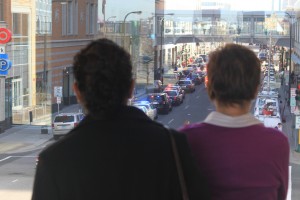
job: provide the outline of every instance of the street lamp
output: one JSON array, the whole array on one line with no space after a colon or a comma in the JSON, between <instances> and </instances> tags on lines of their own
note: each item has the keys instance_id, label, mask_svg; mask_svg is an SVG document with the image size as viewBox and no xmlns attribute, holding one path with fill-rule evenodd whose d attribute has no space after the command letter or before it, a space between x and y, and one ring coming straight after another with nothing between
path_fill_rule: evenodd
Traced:
<instances>
[{"instance_id":1,"label":"street lamp","mask_svg":"<svg viewBox=\"0 0 300 200\"><path fill-rule=\"evenodd\" d=\"M289 17L290 18L289 23L289 36L290 34L289 43L289 50L290 48L289 55L289 75L288 90L288 99L290 102L291 93L290 95L291 91L290 93L291 85L291 65L292 49L292 21L291 21L293 17L292 15L287 12L284 13L287 14Z\"/></svg>"},{"instance_id":2,"label":"street lamp","mask_svg":"<svg viewBox=\"0 0 300 200\"><path fill-rule=\"evenodd\" d=\"M107 33L107 29L106 22L109 22L110 19L115 18L117 17L115 16L110 16L112 17L108 17L106 21L105 23L104 21L104 33L106 34Z\"/></svg>"},{"instance_id":3,"label":"street lamp","mask_svg":"<svg viewBox=\"0 0 300 200\"><path fill-rule=\"evenodd\" d=\"M123 48L125 48L125 39L126 29L125 22L127 17L131 14L140 14L143 12L141 11L134 11L127 13L124 18L123 23Z\"/></svg>"},{"instance_id":4,"label":"street lamp","mask_svg":"<svg viewBox=\"0 0 300 200\"><path fill-rule=\"evenodd\" d=\"M110 19L115 18L117 17L115 16L110 16L112 17L108 17L106 21L108 22Z\"/></svg>"},{"instance_id":5,"label":"street lamp","mask_svg":"<svg viewBox=\"0 0 300 200\"><path fill-rule=\"evenodd\" d=\"M164 37L163 39L164 25L164 17L161 17L160 22L160 53L159 68L157 71L156 69L154 74L156 74L155 78L153 79L158 80L162 80L162 85L163 83L163 77L162 75L163 69L162 65L163 61L163 46L164 40L163 42ZM164 14L160 14L163 16L170 15L168 16L172 16L175 14L173 13L168 13Z\"/></svg>"}]
</instances>

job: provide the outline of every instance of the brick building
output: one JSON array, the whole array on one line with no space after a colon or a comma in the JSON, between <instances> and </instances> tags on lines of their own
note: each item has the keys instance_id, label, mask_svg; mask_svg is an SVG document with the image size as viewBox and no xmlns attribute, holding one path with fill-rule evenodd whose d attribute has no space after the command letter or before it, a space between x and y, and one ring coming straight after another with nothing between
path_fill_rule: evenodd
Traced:
<instances>
[{"instance_id":1,"label":"brick building","mask_svg":"<svg viewBox=\"0 0 300 200\"><path fill-rule=\"evenodd\" d=\"M0 132L11 126L11 124L30 124L30 116L35 120L42 120L47 116L54 112L56 107L56 98L54 98L53 88L56 86L62 87L62 104L71 104L76 102L74 94L72 90L73 77L72 68L73 56L83 47L93 39L97 38L96 24L97 24L98 0L93 0L0 0L0 26L11 30L12 34L12 40L4 46L6 53L12 62L12 67L9 71L7 77L0 77ZM50 121L44 123L50 124Z\"/></svg>"}]
</instances>

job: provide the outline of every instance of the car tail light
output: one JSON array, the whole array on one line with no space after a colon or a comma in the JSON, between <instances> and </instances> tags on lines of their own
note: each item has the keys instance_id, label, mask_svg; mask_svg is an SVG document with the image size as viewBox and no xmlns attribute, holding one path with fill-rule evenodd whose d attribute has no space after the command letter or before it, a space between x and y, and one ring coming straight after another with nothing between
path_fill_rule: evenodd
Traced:
<instances>
[{"instance_id":1,"label":"car tail light","mask_svg":"<svg viewBox=\"0 0 300 200\"><path fill-rule=\"evenodd\" d=\"M74 123L74 127L76 127L78 124L79 123Z\"/></svg>"},{"instance_id":2,"label":"car tail light","mask_svg":"<svg viewBox=\"0 0 300 200\"><path fill-rule=\"evenodd\" d=\"M54 123L52 123L52 128L54 128Z\"/></svg>"}]
</instances>

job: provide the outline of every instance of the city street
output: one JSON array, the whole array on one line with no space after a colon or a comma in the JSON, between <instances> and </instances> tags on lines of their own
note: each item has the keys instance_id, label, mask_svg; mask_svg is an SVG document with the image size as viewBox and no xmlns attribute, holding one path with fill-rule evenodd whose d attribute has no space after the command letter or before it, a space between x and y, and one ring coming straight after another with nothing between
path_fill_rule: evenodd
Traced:
<instances>
[{"instance_id":1,"label":"city street","mask_svg":"<svg viewBox=\"0 0 300 200\"><path fill-rule=\"evenodd\" d=\"M39 152L48 145L54 142L49 128L49 134L41 134L41 126L31 125L27 125L23 126L16 126L8 130L4 133L0 135L0 174L1 178L0 183L0 199L8 200L28 200L30 199L35 169L36 158ZM166 115L159 115L157 121L170 127L174 128L178 128L188 122L192 123L201 121L206 117L208 113L214 110L214 106L210 102L203 84L196 87L196 92L189 94L187 94L183 104L174 107L170 113ZM291 196L288 200L292 199L295 200L300 198L300 155L291 149L291 160L290 164L291 168L291 184L292 191ZM284 125L284 131L292 140L292 134L288 133L291 129L291 118L289 118L289 109L285 110L287 121ZM136 96L140 98L144 97L144 89L140 88L137 92ZM73 105L72 107L66 108L69 112L71 108L77 113L78 105Z\"/></svg>"}]
</instances>

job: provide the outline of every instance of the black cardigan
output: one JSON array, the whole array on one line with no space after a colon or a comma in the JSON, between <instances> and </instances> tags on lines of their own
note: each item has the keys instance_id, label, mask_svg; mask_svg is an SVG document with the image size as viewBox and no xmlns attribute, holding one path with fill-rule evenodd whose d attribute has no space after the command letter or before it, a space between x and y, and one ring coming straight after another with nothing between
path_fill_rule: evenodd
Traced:
<instances>
[{"instance_id":1,"label":"black cardigan","mask_svg":"<svg viewBox=\"0 0 300 200\"><path fill-rule=\"evenodd\" d=\"M162 125L149 119L143 112L133 107L127 106L121 108L117 115L112 119L108 119L96 120L88 116L73 130L60 140L42 151L39 156L39 161L36 172L33 191L32 200L132 200L177 200L181 199L181 195L176 168L171 149L170 139L166 130ZM182 159L189 192L192 199L207 199L207 190L205 182L200 178L190 154L186 139L184 135L179 133L175 133L175 137Z\"/></svg>"}]
</instances>

